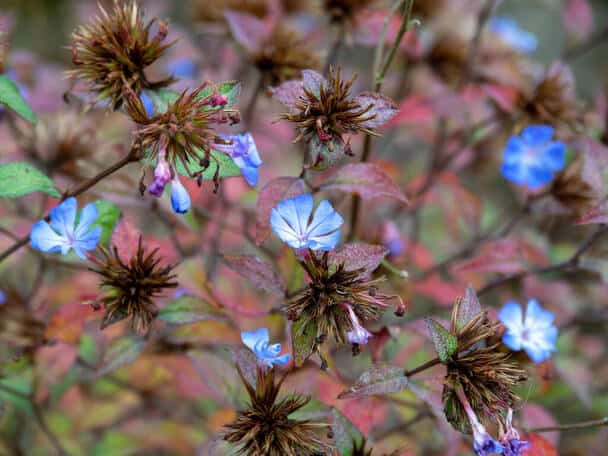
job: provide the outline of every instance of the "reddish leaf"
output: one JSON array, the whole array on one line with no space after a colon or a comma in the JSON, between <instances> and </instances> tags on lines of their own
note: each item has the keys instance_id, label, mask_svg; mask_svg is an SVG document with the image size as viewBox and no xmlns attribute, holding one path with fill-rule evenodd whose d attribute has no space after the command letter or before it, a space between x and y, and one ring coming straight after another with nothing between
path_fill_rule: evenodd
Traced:
<instances>
[{"instance_id":1,"label":"reddish leaf","mask_svg":"<svg viewBox=\"0 0 608 456\"><path fill-rule=\"evenodd\" d=\"M547 440L543 437L538 434L528 434L522 438L530 443L530 447L526 450L522 451L522 456L558 456L558 453L555 447Z\"/></svg>"},{"instance_id":2,"label":"reddish leaf","mask_svg":"<svg viewBox=\"0 0 608 456\"><path fill-rule=\"evenodd\" d=\"M545 264L546 260L543 252L522 240L512 239L503 239L486 243L477 257L469 261L457 265L455 269L459 271L490 272L504 273L507 274L516 273L526 268L528 263L539 264Z\"/></svg>"},{"instance_id":3,"label":"reddish leaf","mask_svg":"<svg viewBox=\"0 0 608 456\"><path fill-rule=\"evenodd\" d=\"M458 309L456 317L456 324L458 330L463 327L477 315L481 312L481 306L478 298L474 289L469 285L466 290L465 295Z\"/></svg>"},{"instance_id":4,"label":"reddish leaf","mask_svg":"<svg viewBox=\"0 0 608 456\"><path fill-rule=\"evenodd\" d=\"M306 185L302 179L291 177L280 177L271 181L260 190L257 203L257 211L255 240L258 245L265 241L270 234L270 219L271 209L280 201L284 199L294 197L305 193L306 189Z\"/></svg>"},{"instance_id":5,"label":"reddish leaf","mask_svg":"<svg viewBox=\"0 0 608 456\"><path fill-rule=\"evenodd\" d=\"M62 379L66 372L71 368L75 361L78 353L76 347L60 342L50 346L45 346L39 349L36 353L36 374L37 382L36 399L38 402L42 401L47 397L50 387Z\"/></svg>"},{"instance_id":6,"label":"reddish leaf","mask_svg":"<svg viewBox=\"0 0 608 456\"><path fill-rule=\"evenodd\" d=\"M52 317L47 328L46 337L50 340L59 340L66 343L73 344L77 343L83 330L85 323L88 319L97 316L96 312L91 305L78 302L67 304L62 305Z\"/></svg>"},{"instance_id":7,"label":"reddish leaf","mask_svg":"<svg viewBox=\"0 0 608 456\"><path fill-rule=\"evenodd\" d=\"M319 73L313 70L303 70L302 73L303 78L302 81L304 88L315 94L319 94L321 85L324 85L326 82L325 78Z\"/></svg>"},{"instance_id":8,"label":"reddish leaf","mask_svg":"<svg viewBox=\"0 0 608 456\"><path fill-rule=\"evenodd\" d=\"M272 89L272 95L292 113L297 111L296 104L303 94L304 94L302 81L298 80L289 80L277 87Z\"/></svg>"},{"instance_id":9,"label":"reddish leaf","mask_svg":"<svg viewBox=\"0 0 608 456\"><path fill-rule=\"evenodd\" d=\"M593 30L593 13L592 8L588 0L566 0L566 4L562 11L562 24L568 35L576 41L582 41L588 38L591 34Z\"/></svg>"},{"instance_id":10,"label":"reddish leaf","mask_svg":"<svg viewBox=\"0 0 608 456\"><path fill-rule=\"evenodd\" d=\"M502 84L484 84L482 88L486 95L498 105L503 110L507 112L512 112L516 107L521 93L514 87Z\"/></svg>"},{"instance_id":11,"label":"reddish leaf","mask_svg":"<svg viewBox=\"0 0 608 456\"><path fill-rule=\"evenodd\" d=\"M356 97L355 101L363 108L370 107L369 111L364 116L375 115L374 118L361 123L361 126L372 128L376 128L382 126L395 116L397 112L397 107L393 101L389 98L377 93L365 92Z\"/></svg>"},{"instance_id":12,"label":"reddish leaf","mask_svg":"<svg viewBox=\"0 0 608 456\"><path fill-rule=\"evenodd\" d=\"M362 268L366 269L362 274L370 274L377 268L389 251L384 246L359 243L351 243L345 244L336 250L330 252L330 261L335 264L339 264L344 263L346 270L351 271Z\"/></svg>"},{"instance_id":13,"label":"reddish leaf","mask_svg":"<svg viewBox=\"0 0 608 456\"><path fill-rule=\"evenodd\" d=\"M136 253L139 239L141 233L129 219L124 218L117 224L111 239L110 245L117 248L121 261L128 262L132 256Z\"/></svg>"},{"instance_id":14,"label":"reddish leaf","mask_svg":"<svg viewBox=\"0 0 608 456\"><path fill-rule=\"evenodd\" d=\"M543 407L537 404L531 403L526 403L523 407L521 413L522 420L526 428L535 428L556 426L558 423L556 419ZM559 430L554 432L544 432L542 436L555 446L559 444L560 434Z\"/></svg>"},{"instance_id":15,"label":"reddish leaf","mask_svg":"<svg viewBox=\"0 0 608 456\"><path fill-rule=\"evenodd\" d=\"M255 16L250 14L233 11L226 11L225 16L233 36L235 40L250 52L254 52L260 49L266 39L267 40L272 32L271 26Z\"/></svg>"},{"instance_id":16,"label":"reddish leaf","mask_svg":"<svg viewBox=\"0 0 608 456\"><path fill-rule=\"evenodd\" d=\"M581 225L588 224L603 224L608 223L608 203L605 202L589 210L578 219L576 223Z\"/></svg>"},{"instance_id":17,"label":"reddish leaf","mask_svg":"<svg viewBox=\"0 0 608 456\"><path fill-rule=\"evenodd\" d=\"M261 259L254 255L224 255L224 259L229 266L251 282L255 286L266 291L282 295L285 293L286 287L283 278L276 273L273 265L269 262Z\"/></svg>"},{"instance_id":18,"label":"reddish leaf","mask_svg":"<svg viewBox=\"0 0 608 456\"><path fill-rule=\"evenodd\" d=\"M402 191L382 169L378 165L367 163L356 163L354 164L349 164L341 168L326 181L322 187L322 190L337 190L348 193L355 193L365 200L373 200L379 198L390 198L407 204L407 199Z\"/></svg>"},{"instance_id":19,"label":"reddish leaf","mask_svg":"<svg viewBox=\"0 0 608 456\"><path fill-rule=\"evenodd\" d=\"M398 111L389 123L389 125L398 125L424 123L429 123L435 118L435 114L432 105L424 98L418 95L413 95L404 99L398 107Z\"/></svg>"}]
</instances>

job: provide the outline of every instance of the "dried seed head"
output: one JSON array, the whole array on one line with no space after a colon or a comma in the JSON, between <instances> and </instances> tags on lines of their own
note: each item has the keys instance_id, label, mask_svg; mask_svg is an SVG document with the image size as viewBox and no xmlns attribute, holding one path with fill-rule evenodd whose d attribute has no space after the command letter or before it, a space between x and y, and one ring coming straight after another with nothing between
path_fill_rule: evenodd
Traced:
<instances>
[{"instance_id":1,"label":"dried seed head","mask_svg":"<svg viewBox=\"0 0 608 456\"><path fill-rule=\"evenodd\" d=\"M378 290L378 285L385 280L383 276L377 279L370 279L362 275L363 269L350 271L346 269L344 264L330 265L328 251L318 258L314 252L310 251L309 260L303 264L310 278L310 282L304 289L291 299L287 305L287 315L290 320L301 322L301 327L311 326L316 328L318 337L332 336L338 343L347 343L349 339L348 333L359 328L354 327L353 320L372 321L380 317L384 308L388 306L388 301L397 297L387 295ZM351 311L354 315L356 319L351 318Z\"/></svg>"},{"instance_id":2,"label":"dried seed head","mask_svg":"<svg viewBox=\"0 0 608 456\"><path fill-rule=\"evenodd\" d=\"M115 0L113 10L109 13L100 5L100 14L90 23L80 26L72 35L72 62L76 68L67 72L72 80L83 80L89 85L89 89L96 94L98 100L109 100L111 108L117 111L122 105L125 92L129 89L139 95L143 89L155 89L166 86L174 82L173 77L151 83L147 78L144 70L162 56L164 52L173 43L163 44L168 33L167 23L153 19L145 24L143 12L135 0ZM152 35L152 28L156 28L156 32Z\"/></svg>"},{"instance_id":3,"label":"dried seed head","mask_svg":"<svg viewBox=\"0 0 608 456\"><path fill-rule=\"evenodd\" d=\"M146 158L152 161L157 160L160 153L164 154L165 159L174 171L178 167L188 171L190 177L195 178L205 170L198 166L203 163L208 164L213 158L210 154L213 146L226 141L221 139L213 128L213 124L230 123L239 123L240 117L238 110L224 108L221 104L217 104L217 90L208 90L212 83L206 82L196 89L191 91L185 91L173 102L169 104L166 111L149 118L141 99L131 92L126 95L126 110L132 118L139 126L135 134L138 142L142 150L146 151ZM190 170L199 169L195 172Z\"/></svg>"},{"instance_id":4,"label":"dried seed head","mask_svg":"<svg viewBox=\"0 0 608 456\"><path fill-rule=\"evenodd\" d=\"M252 63L259 69L263 76L265 86L271 86L278 85L288 80L299 78L302 70L309 68L315 69L319 67L320 63L318 58L308 46L304 38L298 34L295 30L283 25L279 25L274 30L272 34L266 42L262 45L261 49L252 56Z\"/></svg>"},{"instance_id":5,"label":"dried seed head","mask_svg":"<svg viewBox=\"0 0 608 456\"><path fill-rule=\"evenodd\" d=\"M154 299L166 290L177 287L176 276L171 272L176 265L160 266L161 258L157 255L158 248L146 254L140 236L136 254L127 262L123 262L119 255L116 246L111 253L105 247L99 247L102 257L94 260L98 268L90 268L101 276L100 287L106 290L103 300L105 311L101 326L101 330L109 325L127 318L131 319L131 326L137 333L146 333L158 312Z\"/></svg>"},{"instance_id":6,"label":"dried seed head","mask_svg":"<svg viewBox=\"0 0 608 456\"><path fill-rule=\"evenodd\" d=\"M583 178L584 160L584 156L578 155L576 159L562 172L556 176L552 183L550 191L553 196L564 206L570 209L577 215L581 215L598 203L600 196L594 187L587 181Z\"/></svg>"},{"instance_id":7,"label":"dried seed head","mask_svg":"<svg viewBox=\"0 0 608 456\"><path fill-rule=\"evenodd\" d=\"M19 294L14 290L3 287L0 291L2 295L2 301L0 304L0 342L6 344L15 349L29 351L37 348L45 343L45 337L46 325L34 317Z\"/></svg>"},{"instance_id":8,"label":"dried seed head","mask_svg":"<svg viewBox=\"0 0 608 456\"><path fill-rule=\"evenodd\" d=\"M239 367L237 366L239 374L247 390L250 402L247 410L239 411L235 421L227 426L224 436L224 440L240 446L237 454L245 456L310 456L328 454L328 446L315 435L315 431L327 425L290 419L289 416L307 404L310 398L295 394L290 395L279 400L278 395L286 375L275 382L275 370L259 368L257 372L257 381L255 386L249 383L245 378Z\"/></svg>"}]
</instances>

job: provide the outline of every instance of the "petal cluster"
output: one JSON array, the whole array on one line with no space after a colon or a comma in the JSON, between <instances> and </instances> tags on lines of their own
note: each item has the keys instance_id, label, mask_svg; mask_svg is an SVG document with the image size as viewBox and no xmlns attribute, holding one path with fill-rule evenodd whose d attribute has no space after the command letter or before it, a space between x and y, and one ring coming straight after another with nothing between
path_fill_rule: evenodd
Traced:
<instances>
[{"instance_id":1,"label":"petal cluster","mask_svg":"<svg viewBox=\"0 0 608 456\"><path fill-rule=\"evenodd\" d=\"M281 344L269 344L269 333L267 328L259 328L252 331L246 331L241 333L241 340L256 356L261 363L271 368L275 364L284 365L288 363L290 356L289 354L280 355L281 349Z\"/></svg>"},{"instance_id":2,"label":"petal cluster","mask_svg":"<svg viewBox=\"0 0 608 456\"><path fill-rule=\"evenodd\" d=\"M326 200L321 201L312 217L314 201L311 194L305 194L280 201L271 212L271 227L278 237L290 246L297 249L306 248L325 251L332 250L338 244L340 237L339 229L344 222L342 216L336 212L330 203Z\"/></svg>"},{"instance_id":3,"label":"petal cluster","mask_svg":"<svg viewBox=\"0 0 608 456\"><path fill-rule=\"evenodd\" d=\"M98 210L94 204L88 204L82 209L78 223L76 223L77 207L77 199L71 196L50 211L50 224L43 220L36 223L31 230L30 237L31 244L33 248L47 253L56 252L66 255L72 248L81 259L86 259L86 252L95 249L99 241L102 231L101 227L91 227L98 215Z\"/></svg>"},{"instance_id":4,"label":"petal cluster","mask_svg":"<svg viewBox=\"0 0 608 456\"><path fill-rule=\"evenodd\" d=\"M503 343L514 351L525 350L529 357L536 363L542 362L549 358L556 349L556 342L558 333L557 328L553 325L554 315L541 307L535 299L531 299L528 303L524 317L522 307L518 303L511 301L507 302L499 312L498 317L507 330L502 339Z\"/></svg>"},{"instance_id":5,"label":"petal cluster","mask_svg":"<svg viewBox=\"0 0 608 456\"><path fill-rule=\"evenodd\" d=\"M553 141L554 128L546 125L533 125L525 128L519 136L511 136L504 150L501 172L505 178L519 185L525 185L532 189L536 189L541 186L548 183L553 179L554 173L561 171L565 165L566 146L561 141Z\"/></svg>"}]
</instances>

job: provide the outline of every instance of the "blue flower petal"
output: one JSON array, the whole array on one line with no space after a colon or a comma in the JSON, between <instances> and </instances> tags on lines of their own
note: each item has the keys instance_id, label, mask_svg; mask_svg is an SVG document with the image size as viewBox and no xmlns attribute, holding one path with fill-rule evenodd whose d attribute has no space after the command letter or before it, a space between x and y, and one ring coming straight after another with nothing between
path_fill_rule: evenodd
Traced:
<instances>
[{"instance_id":1,"label":"blue flower petal","mask_svg":"<svg viewBox=\"0 0 608 456\"><path fill-rule=\"evenodd\" d=\"M179 180L180 179L176 177L172 182L171 191L171 200L173 211L180 214L184 214L188 212L191 206L190 196L187 190Z\"/></svg>"},{"instance_id":2,"label":"blue flower petal","mask_svg":"<svg viewBox=\"0 0 608 456\"><path fill-rule=\"evenodd\" d=\"M300 239L299 235L292 226L288 224L284 217L281 215L277 209L273 208L271 211L270 223L272 228L275 233L282 241L286 243L290 246L294 248L300 248L303 246L303 242Z\"/></svg>"},{"instance_id":3,"label":"blue flower petal","mask_svg":"<svg viewBox=\"0 0 608 456\"><path fill-rule=\"evenodd\" d=\"M242 174L249 186L253 186L257 185L259 173L258 172L258 167L256 166L246 166L241 168L241 170Z\"/></svg>"},{"instance_id":4,"label":"blue flower petal","mask_svg":"<svg viewBox=\"0 0 608 456\"><path fill-rule=\"evenodd\" d=\"M554 315L553 313L542 308L538 301L534 299L530 299L527 306L525 318L525 322L526 326L538 328L546 328L551 326L554 320Z\"/></svg>"},{"instance_id":5,"label":"blue flower petal","mask_svg":"<svg viewBox=\"0 0 608 456\"><path fill-rule=\"evenodd\" d=\"M33 248L47 253L62 251L63 254L68 253L70 246L66 238L58 234L51 227L48 223L42 220L36 223L32 228L30 234L30 240Z\"/></svg>"},{"instance_id":6,"label":"blue flower petal","mask_svg":"<svg viewBox=\"0 0 608 456\"><path fill-rule=\"evenodd\" d=\"M281 201L277 204L276 209L279 213L294 231L299 236L304 234L308 224L308 220L312 211L313 205L313 197L309 194L304 194L299 196Z\"/></svg>"},{"instance_id":7,"label":"blue flower petal","mask_svg":"<svg viewBox=\"0 0 608 456\"><path fill-rule=\"evenodd\" d=\"M522 348L522 343L523 341L520 334L515 334L511 332L506 332L503 336L502 340L503 344L509 348L514 351L520 351Z\"/></svg>"},{"instance_id":8,"label":"blue flower petal","mask_svg":"<svg viewBox=\"0 0 608 456\"><path fill-rule=\"evenodd\" d=\"M284 365L288 363L291 356L290 354L285 354L276 357L271 361L275 364Z\"/></svg>"},{"instance_id":9,"label":"blue flower petal","mask_svg":"<svg viewBox=\"0 0 608 456\"><path fill-rule=\"evenodd\" d=\"M328 234L338 229L344 222L344 220L340 214L336 212L332 206L327 200L322 200L316 210L312 220L307 230L309 238L312 238Z\"/></svg>"},{"instance_id":10,"label":"blue flower petal","mask_svg":"<svg viewBox=\"0 0 608 456\"><path fill-rule=\"evenodd\" d=\"M554 132L554 128L548 125L533 125L525 127L521 133L521 137L526 144L530 146L539 146L544 144L551 140L553 136Z\"/></svg>"},{"instance_id":11,"label":"blue flower petal","mask_svg":"<svg viewBox=\"0 0 608 456\"><path fill-rule=\"evenodd\" d=\"M328 235L314 237L309 239L308 248L314 250L327 251L331 250L335 248L339 242L341 234L340 231L336 231Z\"/></svg>"},{"instance_id":12,"label":"blue flower petal","mask_svg":"<svg viewBox=\"0 0 608 456\"><path fill-rule=\"evenodd\" d=\"M546 166L550 169L555 172L561 171L565 166L566 151L566 147L564 143L558 141L550 143L544 151L542 159Z\"/></svg>"},{"instance_id":13,"label":"blue flower petal","mask_svg":"<svg viewBox=\"0 0 608 456\"><path fill-rule=\"evenodd\" d=\"M524 346L524 349L530 358L534 363L540 363L550 358L552 351L546 349L538 345L532 344L528 344Z\"/></svg>"},{"instance_id":14,"label":"blue flower petal","mask_svg":"<svg viewBox=\"0 0 608 456\"><path fill-rule=\"evenodd\" d=\"M59 234L64 237L71 238L74 236L74 227L77 209L77 200L73 196L65 200L51 210L49 214L51 219L50 224L53 229Z\"/></svg>"},{"instance_id":15,"label":"blue flower petal","mask_svg":"<svg viewBox=\"0 0 608 456\"><path fill-rule=\"evenodd\" d=\"M259 328L252 331L245 331L241 333L241 339L244 344L251 350L255 352L257 346L261 343L269 343L269 333L267 328Z\"/></svg>"},{"instance_id":16,"label":"blue flower petal","mask_svg":"<svg viewBox=\"0 0 608 456\"><path fill-rule=\"evenodd\" d=\"M513 331L521 331L523 328L523 314L521 306L517 303L513 301L508 301L500 310L497 315L499 320L508 330Z\"/></svg>"},{"instance_id":17,"label":"blue flower petal","mask_svg":"<svg viewBox=\"0 0 608 456\"><path fill-rule=\"evenodd\" d=\"M102 232L102 228L99 226L95 227L83 236L78 238L74 241L72 246L76 254L81 258L87 260L85 252L89 251L94 250L99 242Z\"/></svg>"},{"instance_id":18,"label":"blue flower petal","mask_svg":"<svg viewBox=\"0 0 608 456\"><path fill-rule=\"evenodd\" d=\"M521 157L524 152L526 147L521 139L517 136L513 136L509 138L509 139L505 147L503 154L504 161L507 163L514 163L520 161Z\"/></svg>"},{"instance_id":19,"label":"blue flower petal","mask_svg":"<svg viewBox=\"0 0 608 456\"><path fill-rule=\"evenodd\" d=\"M167 67L169 72L175 77L180 78L187 78L192 79L196 77L197 71L197 65L192 59L186 58L172 60Z\"/></svg>"},{"instance_id":20,"label":"blue flower petal","mask_svg":"<svg viewBox=\"0 0 608 456\"><path fill-rule=\"evenodd\" d=\"M86 235L87 231L90 229L90 225L94 223L98 216L98 208L92 203L87 205L81 210L79 222L74 232L75 239L79 239Z\"/></svg>"},{"instance_id":21,"label":"blue flower petal","mask_svg":"<svg viewBox=\"0 0 608 456\"><path fill-rule=\"evenodd\" d=\"M533 166L528 169L528 176L529 176L527 181L528 185L531 189L536 189L552 181L553 175L551 170L547 168L539 166Z\"/></svg>"}]
</instances>

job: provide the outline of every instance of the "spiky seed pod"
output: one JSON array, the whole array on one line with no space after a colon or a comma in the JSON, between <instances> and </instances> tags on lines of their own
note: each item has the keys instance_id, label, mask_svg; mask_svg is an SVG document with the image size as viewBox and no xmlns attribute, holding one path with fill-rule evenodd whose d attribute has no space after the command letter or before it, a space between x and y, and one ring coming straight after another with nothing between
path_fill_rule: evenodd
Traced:
<instances>
[{"instance_id":1,"label":"spiky seed pod","mask_svg":"<svg viewBox=\"0 0 608 456\"><path fill-rule=\"evenodd\" d=\"M49 170L60 170L69 174L75 174L77 160L89 157L98 150L99 144L94 124L88 117L86 118L72 110L55 112L52 116L41 116L35 125L25 122L18 121L14 123L16 140L19 145L32 159L42 162L45 168Z\"/></svg>"},{"instance_id":2,"label":"spiky seed pod","mask_svg":"<svg viewBox=\"0 0 608 456\"><path fill-rule=\"evenodd\" d=\"M446 365L447 373L444 383L443 399L446 418L458 431L470 433L470 428L466 413L455 392L457 384L461 386L473 409L478 417L486 422L495 421L500 413L513 405L520 398L512 391L514 387L527 379L526 371L517 363L511 359L511 353L502 351L498 336L500 326L499 322L490 322L485 312L480 312L454 334L458 341L458 349Z\"/></svg>"},{"instance_id":3,"label":"spiky seed pod","mask_svg":"<svg viewBox=\"0 0 608 456\"><path fill-rule=\"evenodd\" d=\"M251 57L253 63L263 75L263 82L265 86L275 86L292 79L299 79L301 70L308 69L317 69L320 65L320 61L313 51L308 47L304 38L294 30L283 25L279 25L274 30L272 34L266 42L262 46L260 50Z\"/></svg>"},{"instance_id":4,"label":"spiky seed pod","mask_svg":"<svg viewBox=\"0 0 608 456\"><path fill-rule=\"evenodd\" d=\"M251 14L260 18L265 17L268 13L268 4L267 0L191 0L194 16L197 20L205 22L223 22L225 19L224 12L231 10Z\"/></svg>"},{"instance_id":5,"label":"spiky seed pod","mask_svg":"<svg viewBox=\"0 0 608 456\"><path fill-rule=\"evenodd\" d=\"M212 125L226 123L234 124L240 121L239 111L234 109L225 109L214 102L217 95L213 90L203 97L200 93L211 85L208 81L195 90L185 91L173 102L169 104L166 111L149 118L141 99L132 92L128 93L126 99L126 110L132 118L139 126L135 133L137 141L146 154L145 158L152 161L157 159L161 151L165 154L165 158L174 171L178 166L188 171L190 177L196 178L207 168L213 158L211 152L214 143L222 144L226 142L218 136ZM191 172L192 164L200 171Z\"/></svg>"},{"instance_id":6,"label":"spiky seed pod","mask_svg":"<svg viewBox=\"0 0 608 456\"><path fill-rule=\"evenodd\" d=\"M34 317L21 297L15 290L9 289L2 287L4 299L0 306L0 342L5 343L15 349L28 351L33 350L43 345L46 341L45 337L46 325Z\"/></svg>"},{"instance_id":7,"label":"spiky seed pod","mask_svg":"<svg viewBox=\"0 0 608 456\"><path fill-rule=\"evenodd\" d=\"M290 419L289 416L307 404L311 399L297 394L292 394L279 400L278 395L287 374L275 381L275 369L258 368L257 379L255 386L246 380L240 368L237 366L238 373L246 388L249 398L249 405L247 409L239 412L235 421L225 426L224 440L239 446L238 454L244 456L313 456L330 454L328 446L315 435L315 431L328 425Z\"/></svg>"},{"instance_id":8,"label":"spiky seed pod","mask_svg":"<svg viewBox=\"0 0 608 456\"><path fill-rule=\"evenodd\" d=\"M331 68L326 82L320 84L318 94L304 87L304 95L296 104L295 108L297 112L281 114L281 118L294 123L299 132L296 142L305 138L309 140L312 136L318 136L321 141L328 143L331 148L331 138L337 138L341 141L342 135L349 133L355 133L359 132L377 136L377 132L372 128L363 126L364 123L375 118L376 114L370 114L373 105L362 107L356 99L350 95L351 88L357 76L348 81L342 79L340 66L336 69Z\"/></svg>"},{"instance_id":9,"label":"spiky seed pod","mask_svg":"<svg viewBox=\"0 0 608 456\"><path fill-rule=\"evenodd\" d=\"M97 267L89 269L101 276L100 288L106 290L102 300L105 310L101 328L130 317L132 328L139 333L146 333L149 329L150 325L158 313L154 300L166 290L177 287L176 275L171 273L176 265L160 266L162 258L158 255L158 247L146 254L141 237L138 242L137 251L127 263L120 258L117 248L114 246L111 252L103 246L98 247L103 257L94 259Z\"/></svg>"},{"instance_id":10,"label":"spiky seed pod","mask_svg":"<svg viewBox=\"0 0 608 456\"><path fill-rule=\"evenodd\" d=\"M550 192L560 203L571 210L577 215L581 215L592 207L598 203L600 196L594 187L583 178L584 159L580 154L565 170L556 176L551 185Z\"/></svg>"},{"instance_id":11,"label":"spiky seed pod","mask_svg":"<svg viewBox=\"0 0 608 456\"><path fill-rule=\"evenodd\" d=\"M175 81L172 77L156 82L149 81L144 70L161 57L165 50L174 43L163 44L168 34L168 24L155 18L146 23L142 9L135 0L115 0L113 10L109 13L100 5L100 14L90 23L80 26L72 35L72 62L76 68L67 72L72 81L82 80L87 82L91 91L96 93L98 100L108 100L113 110L121 108L127 88L139 95L143 89L155 89L164 87ZM157 31L153 36L151 30L156 25Z\"/></svg>"},{"instance_id":12,"label":"spiky seed pod","mask_svg":"<svg viewBox=\"0 0 608 456\"><path fill-rule=\"evenodd\" d=\"M356 14L365 8L373 5L378 0L324 0L324 9L330 17L333 22L345 22L352 21Z\"/></svg>"},{"instance_id":13,"label":"spiky seed pod","mask_svg":"<svg viewBox=\"0 0 608 456\"><path fill-rule=\"evenodd\" d=\"M309 251L309 259L302 263L309 276L310 283L289 301L286 308L288 319L302 322L301 327L305 327L311 322L317 329L317 337L322 338L330 336L339 343L347 343L348 339L347 333L354 330L353 323L346 305L350 306L356 317L364 322L376 320L381 316L383 309L388 306L388 301L398 297L387 295L379 291L378 287L386 278L369 279L363 274L365 269L347 270L344 264L334 265L330 264L328 251L319 257L313 251Z\"/></svg>"}]
</instances>

